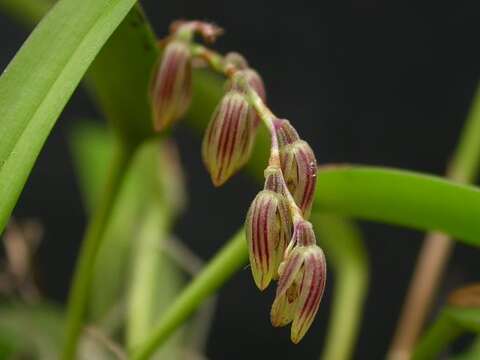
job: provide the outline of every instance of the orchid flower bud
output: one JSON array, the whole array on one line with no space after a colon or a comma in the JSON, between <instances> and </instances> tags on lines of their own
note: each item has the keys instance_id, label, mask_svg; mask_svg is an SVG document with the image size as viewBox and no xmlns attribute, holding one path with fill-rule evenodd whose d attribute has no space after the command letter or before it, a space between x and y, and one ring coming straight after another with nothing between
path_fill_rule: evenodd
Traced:
<instances>
[{"instance_id":1,"label":"orchid flower bud","mask_svg":"<svg viewBox=\"0 0 480 360\"><path fill-rule=\"evenodd\" d=\"M282 148L285 146L293 143L300 140L298 133L288 120L284 119L274 119L274 126L278 141L279 147Z\"/></svg>"},{"instance_id":2,"label":"orchid flower bud","mask_svg":"<svg viewBox=\"0 0 480 360\"><path fill-rule=\"evenodd\" d=\"M289 210L287 201L284 196L271 190L263 190L255 198L248 212L245 225L252 273L255 283L260 290L264 290L268 286L272 279L276 279L279 265L283 259L283 255L291 234L291 223Z\"/></svg>"},{"instance_id":3,"label":"orchid flower bud","mask_svg":"<svg viewBox=\"0 0 480 360\"><path fill-rule=\"evenodd\" d=\"M225 55L225 63L230 64L236 67L237 69L242 70L247 69L249 65L248 64L247 60L240 54L236 52L230 52Z\"/></svg>"},{"instance_id":4,"label":"orchid flower bud","mask_svg":"<svg viewBox=\"0 0 480 360\"><path fill-rule=\"evenodd\" d=\"M243 76L248 84L252 87L259 96L264 103L266 102L266 92L264 84L262 79L258 73L254 70L250 68L244 68L246 69L239 68L242 69L238 71L235 76L238 77ZM231 89L236 90L241 92L243 91L242 87L238 85L237 81L234 79L227 83L227 89ZM255 129L260 122L260 119L255 110L256 109L251 108L252 115L254 119L254 123Z\"/></svg>"},{"instance_id":5,"label":"orchid flower bud","mask_svg":"<svg viewBox=\"0 0 480 360\"><path fill-rule=\"evenodd\" d=\"M150 91L150 98L152 107L154 126L156 131L162 130L180 118L185 113L189 106L191 99L192 88L191 73L191 54L187 44L181 41L172 41L165 48L162 60L157 67L153 76Z\"/></svg>"},{"instance_id":6,"label":"orchid flower bud","mask_svg":"<svg viewBox=\"0 0 480 360\"><path fill-rule=\"evenodd\" d=\"M250 156L254 141L255 134L254 134L252 114L250 111L250 106L242 94L236 91L230 91L225 95L216 109L208 126L203 140L202 149L203 160L211 176L212 181L215 186L220 186L225 182L240 168L247 162Z\"/></svg>"},{"instance_id":7,"label":"orchid flower bud","mask_svg":"<svg viewBox=\"0 0 480 360\"><path fill-rule=\"evenodd\" d=\"M271 313L271 321L274 326L284 326L292 322L291 333L291 339L293 343L298 343L305 335L312 323L318 310L320 302L322 298L325 287L326 277L326 264L325 257L322 250L318 246L314 245L304 246L301 245L294 248L280 268L280 276L275 299L272 306Z\"/></svg>"},{"instance_id":8,"label":"orchid flower bud","mask_svg":"<svg viewBox=\"0 0 480 360\"><path fill-rule=\"evenodd\" d=\"M280 162L287 186L297 204L301 210L305 218L309 217L314 198L316 186L316 178L317 166L315 156L311 148L308 143L302 140L297 140L280 148ZM285 132L284 136L289 136Z\"/></svg>"},{"instance_id":9,"label":"orchid flower bud","mask_svg":"<svg viewBox=\"0 0 480 360\"><path fill-rule=\"evenodd\" d=\"M293 235L291 241L294 246L307 246L316 245L316 239L312 224L308 221L303 220L295 223L294 226L294 230Z\"/></svg>"}]
</instances>

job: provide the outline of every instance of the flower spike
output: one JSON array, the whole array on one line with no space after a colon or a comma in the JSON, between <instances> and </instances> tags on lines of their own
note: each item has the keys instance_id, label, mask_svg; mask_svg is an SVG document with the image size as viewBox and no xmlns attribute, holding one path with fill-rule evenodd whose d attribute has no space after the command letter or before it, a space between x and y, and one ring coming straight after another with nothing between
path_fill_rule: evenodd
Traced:
<instances>
[{"instance_id":1,"label":"flower spike","mask_svg":"<svg viewBox=\"0 0 480 360\"><path fill-rule=\"evenodd\" d=\"M162 130L184 115L189 106L191 99L191 55L187 44L181 41L172 41L166 46L162 60L159 64L153 76L150 91L150 98L152 107L154 126L156 131Z\"/></svg>"},{"instance_id":2,"label":"flower spike","mask_svg":"<svg viewBox=\"0 0 480 360\"><path fill-rule=\"evenodd\" d=\"M264 187L253 200L246 217L245 228L252 274L256 286L261 290L267 289L272 280L278 280L276 295L271 308L271 321L274 326L284 326L291 323L291 340L297 344L309 329L317 312L324 292L326 277L326 261L322 250L317 246L312 224L308 221L315 193L317 165L314 153L307 142L303 141L288 120L277 118L267 106L265 86L261 77L241 54L233 52L224 56L204 46L193 43L195 35L200 34L206 42L213 42L223 31L214 24L198 21L179 21L172 24L170 37L161 44L166 44L164 57L154 76L150 92L156 129L160 130L172 123L186 112L191 96L191 76L192 66L205 65L226 77L225 94L217 106L207 127L202 144L202 158L215 186L222 185L249 160L260 119L264 123L271 136L270 158L264 173L265 178Z\"/></svg>"},{"instance_id":3,"label":"flower spike","mask_svg":"<svg viewBox=\"0 0 480 360\"><path fill-rule=\"evenodd\" d=\"M225 182L239 169L248 161L253 146L254 138L253 120L249 105L242 94L236 91L230 91L225 95L216 109L208 126L203 140L202 151L203 160L211 176L213 182L215 186L220 186Z\"/></svg>"}]
</instances>

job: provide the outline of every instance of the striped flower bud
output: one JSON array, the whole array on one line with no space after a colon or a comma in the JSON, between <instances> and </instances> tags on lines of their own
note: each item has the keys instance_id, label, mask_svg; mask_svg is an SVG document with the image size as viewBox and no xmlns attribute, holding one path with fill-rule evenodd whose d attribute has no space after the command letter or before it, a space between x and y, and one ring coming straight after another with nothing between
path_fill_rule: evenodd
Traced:
<instances>
[{"instance_id":1,"label":"striped flower bud","mask_svg":"<svg viewBox=\"0 0 480 360\"><path fill-rule=\"evenodd\" d=\"M274 123L275 131L277 136L279 147L282 148L285 146L293 143L300 140L298 133L288 120L284 119L274 119Z\"/></svg>"},{"instance_id":2,"label":"striped flower bud","mask_svg":"<svg viewBox=\"0 0 480 360\"><path fill-rule=\"evenodd\" d=\"M262 79L258 73L254 70L250 68L243 69L238 71L236 76L244 76L247 82L257 93L264 103L266 102L266 92L264 84ZM238 85L237 81L234 80L227 83L227 89L233 89L239 91L244 90ZM252 115L254 118L254 122L255 128L260 123L260 119L255 110L251 108Z\"/></svg>"},{"instance_id":3,"label":"striped flower bud","mask_svg":"<svg viewBox=\"0 0 480 360\"><path fill-rule=\"evenodd\" d=\"M326 279L326 261L322 250L317 245L301 246L301 245L294 248L280 268L280 276L275 299L272 306L271 313L271 321L274 326L284 326L292 322L291 331L291 339L293 343L298 343L305 335L312 323L318 310L324 291Z\"/></svg>"},{"instance_id":4,"label":"striped flower bud","mask_svg":"<svg viewBox=\"0 0 480 360\"><path fill-rule=\"evenodd\" d=\"M284 196L271 190L263 190L255 198L248 212L245 225L247 238L252 275L257 286L260 290L264 290L268 286L272 279L276 278L279 265L283 259L283 255L291 234L291 223L289 210L287 201ZM269 183L275 182L267 178L266 182Z\"/></svg>"},{"instance_id":5,"label":"striped flower bud","mask_svg":"<svg viewBox=\"0 0 480 360\"><path fill-rule=\"evenodd\" d=\"M253 146L254 138L254 134L252 114L248 103L242 94L236 91L229 91L223 98L217 107L208 126L203 140L202 149L203 160L211 176L212 181L215 186L220 186L225 182L240 168L248 161Z\"/></svg>"},{"instance_id":6,"label":"striped flower bud","mask_svg":"<svg viewBox=\"0 0 480 360\"><path fill-rule=\"evenodd\" d=\"M161 61L157 67L153 76L150 91L150 97L152 108L154 127L156 131L162 130L177 120L185 113L189 106L192 92L191 86L191 56L189 48L184 42L178 41L172 41L166 47Z\"/></svg>"},{"instance_id":7,"label":"striped flower bud","mask_svg":"<svg viewBox=\"0 0 480 360\"><path fill-rule=\"evenodd\" d=\"M317 166L315 156L311 148L308 143L302 140L297 140L280 148L280 162L287 186L297 204L301 210L305 218L309 217L314 197L316 186L316 178ZM283 135L288 136L285 132Z\"/></svg>"},{"instance_id":8,"label":"striped flower bud","mask_svg":"<svg viewBox=\"0 0 480 360\"><path fill-rule=\"evenodd\" d=\"M312 224L308 221L303 220L295 223L293 235L291 240L294 246L305 246L316 245L316 239Z\"/></svg>"}]
</instances>

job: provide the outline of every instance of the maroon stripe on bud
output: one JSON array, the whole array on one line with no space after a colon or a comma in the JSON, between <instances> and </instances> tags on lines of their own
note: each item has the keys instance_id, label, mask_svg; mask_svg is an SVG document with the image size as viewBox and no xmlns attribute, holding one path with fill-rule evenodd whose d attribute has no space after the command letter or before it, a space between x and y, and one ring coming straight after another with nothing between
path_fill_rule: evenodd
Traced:
<instances>
[{"instance_id":1,"label":"maroon stripe on bud","mask_svg":"<svg viewBox=\"0 0 480 360\"><path fill-rule=\"evenodd\" d=\"M262 100L265 104L267 98L264 83L260 75L254 70L250 68L239 66L240 71L237 72L237 76L243 76L251 87L258 95ZM260 122L260 118L254 109L251 107L249 111L252 118L254 130ZM245 91L234 81L229 81L227 84L227 89L241 92Z\"/></svg>"},{"instance_id":2,"label":"maroon stripe on bud","mask_svg":"<svg viewBox=\"0 0 480 360\"><path fill-rule=\"evenodd\" d=\"M291 227L291 222L283 220L285 216L284 212L287 205L286 200L282 195L273 192L269 190L262 190L256 197L252 203L248 212L245 224L252 273L256 284L261 290L265 289L273 278L277 278L277 271L280 261L283 257L284 252Z\"/></svg>"},{"instance_id":3,"label":"maroon stripe on bud","mask_svg":"<svg viewBox=\"0 0 480 360\"><path fill-rule=\"evenodd\" d=\"M281 169L275 166L270 166L266 168L264 172L265 180L264 188L280 194L284 194L284 190L283 185L284 184L283 175Z\"/></svg>"},{"instance_id":4,"label":"maroon stripe on bud","mask_svg":"<svg viewBox=\"0 0 480 360\"><path fill-rule=\"evenodd\" d=\"M303 253L304 249L300 248L295 248L289 255L286 261L282 270L282 274L280 275L276 295L276 297L284 296L287 290L294 282L303 263Z\"/></svg>"},{"instance_id":5,"label":"maroon stripe on bud","mask_svg":"<svg viewBox=\"0 0 480 360\"><path fill-rule=\"evenodd\" d=\"M270 282L275 272L275 253L274 253L277 233L276 228L276 219L279 200L278 195L270 191L263 190L257 195L252 204L247 215L246 224L246 234L249 250L252 274L254 278L256 285L262 290L266 288Z\"/></svg>"},{"instance_id":6,"label":"maroon stripe on bud","mask_svg":"<svg viewBox=\"0 0 480 360\"><path fill-rule=\"evenodd\" d=\"M180 118L187 111L191 97L191 57L189 48L185 43L178 41L173 41L166 46L162 60L157 63L157 68L152 78L150 89L150 96L155 130L161 130Z\"/></svg>"},{"instance_id":7,"label":"maroon stripe on bud","mask_svg":"<svg viewBox=\"0 0 480 360\"><path fill-rule=\"evenodd\" d=\"M278 139L279 146L282 147L295 142L296 141L300 140L298 133L288 120L284 119L275 119L274 122L275 131Z\"/></svg>"},{"instance_id":8,"label":"maroon stripe on bud","mask_svg":"<svg viewBox=\"0 0 480 360\"><path fill-rule=\"evenodd\" d=\"M280 153L282 169L288 187L295 201L302 211L305 218L308 218L310 213L313 202L316 185L316 160L313 151L305 141L299 140L290 144L283 146Z\"/></svg>"},{"instance_id":9,"label":"maroon stripe on bud","mask_svg":"<svg viewBox=\"0 0 480 360\"><path fill-rule=\"evenodd\" d=\"M298 156L299 160L298 162L302 164L302 167L305 184L302 194L298 194L299 205L303 213L308 217L310 212L313 201L316 185L316 175L317 169L316 160L314 156L313 152L306 142L302 147L299 148Z\"/></svg>"},{"instance_id":10,"label":"maroon stripe on bud","mask_svg":"<svg viewBox=\"0 0 480 360\"><path fill-rule=\"evenodd\" d=\"M316 245L316 239L312 224L307 221L300 221L296 223L295 222L294 227L293 240L296 245L301 246L307 246Z\"/></svg>"},{"instance_id":11,"label":"maroon stripe on bud","mask_svg":"<svg viewBox=\"0 0 480 360\"><path fill-rule=\"evenodd\" d=\"M247 162L250 155L254 140L255 135L252 128L250 113L250 106L242 94L236 91L230 91L223 98L215 111L209 124L202 145L202 154L203 160L211 176L213 183L217 186L219 186L229 179L233 174Z\"/></svg>"},{"instance_id":12,"label":"maroon stripe on bud","mask_svg":"<svg viewBox=\"0 0 480 360\"><path fill-rule=\"evenodd\" d=\"M318 310L320 302L324 292L326 276L326 264L323 252L318 246L312 246L307 252L305 260L305 280L300 291L298 309L292 324L291 338L294 343L298 343L309 329Z\"/></svg>"}]
</instances>

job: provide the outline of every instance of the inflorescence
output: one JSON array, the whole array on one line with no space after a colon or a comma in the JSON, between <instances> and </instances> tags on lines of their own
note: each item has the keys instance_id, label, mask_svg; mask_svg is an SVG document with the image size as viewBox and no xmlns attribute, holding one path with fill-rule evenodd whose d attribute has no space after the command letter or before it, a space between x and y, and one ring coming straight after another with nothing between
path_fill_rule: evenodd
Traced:
<instances>
[{"instance_id":1,"label":"inflorescence","mask_svg":"<svg viewBox=\"0 0 480 360\"><path fill-rule=\"evenodd\" d=\"M247 215L245 225L252 273L255 283L260 290L266 289L272 280L278 280L276 296L271 309L271 321L274 326L284 326L291 323L291 340L297 344L308 330L318 310L325 286L326 276L326 263L323 251L317 246L312 224L308 221L315 193L317 165L314 154L308 143L301 139L295 129L288 120L277 118L266 105L266 92L260 75L250 67L244 57L237 53L231 53L223 56L193 41L194 34L200 34L206 42L213 42L223 31L215 25L198 21L176 21L171 28L171 34L164 42L163 56L154 73L150 94L155 130L160 131L179 119L189 107L192 90L192 66L201 62L227 78L224 95L214 112L204 136L202 147L203 160L215 186L220 186L248 162L260 122L264 123L270 132L271 140L270 158L264 173L265 179L264 187L253 200Z\"/></svg>"}]
</instances>

